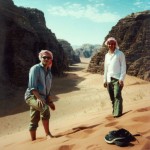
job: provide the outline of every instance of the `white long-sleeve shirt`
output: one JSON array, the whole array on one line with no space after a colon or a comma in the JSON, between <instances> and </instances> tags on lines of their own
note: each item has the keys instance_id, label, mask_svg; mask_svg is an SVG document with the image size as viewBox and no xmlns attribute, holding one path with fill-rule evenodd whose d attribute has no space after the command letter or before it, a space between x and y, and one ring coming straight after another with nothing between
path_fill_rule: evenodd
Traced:
<instances>
[{"instance_id":1,"label":"white long-sleeve shirt","mask_svg":"<svg viewBox=\"0 0 150 150\"><path fill-rule=\"evenodd\" d=\"M126 63L125 56L123 52L117 49L116 49L112 55L109 51L105 56L104 69L104 82L109 82L111 81L111 77L124 81L126 73Z\"/></svg>"}]
</instances>

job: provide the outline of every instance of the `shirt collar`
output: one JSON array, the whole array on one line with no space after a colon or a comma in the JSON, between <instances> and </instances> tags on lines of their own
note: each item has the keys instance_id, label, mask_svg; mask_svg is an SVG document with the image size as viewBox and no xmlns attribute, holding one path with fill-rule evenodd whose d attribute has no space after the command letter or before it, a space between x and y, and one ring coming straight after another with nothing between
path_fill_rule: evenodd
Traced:
<instances>
[{"instance_id":1,"label":"shirt collar","mask_svg":"<svg viewBox=\"0 0 150 150\"><path fill-rule=\"evenodd\" d=\"M110 51L107 52L111 55L112 55L117 53L118 49L115 49L114 53L110 53Z\"/></svg>"},{"instance_id":2,"label":"shirt collar","mask_svg":"<svg viewBox=\"0 0 150 150\"><path fill-rule=\"evenodd\" d=\"M45 67L43 65L40 61L39 65L43 68ZM48 70L51 70L50 66L49 68L48 66Z\"/></svg>"}]
</instances>

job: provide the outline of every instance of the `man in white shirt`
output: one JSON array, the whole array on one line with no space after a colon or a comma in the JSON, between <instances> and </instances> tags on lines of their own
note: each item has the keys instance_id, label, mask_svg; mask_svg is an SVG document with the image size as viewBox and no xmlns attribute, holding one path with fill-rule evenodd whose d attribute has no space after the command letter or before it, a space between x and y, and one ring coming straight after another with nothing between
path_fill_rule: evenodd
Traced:
<instances>
[{"instance_id":1,"label":"man in white shirt","mask_svg":"<svg viewBox=\"0 0 150 150\"><path fill-rule=\"evenodd\" d=\"M110 96L110 98L112 102L113 112L113 116L115 117L119 117L122 115L123 107L122 105L123 101L121 91L124 85L124 81L126 73L126 65L125 56L123 52L119 50L119 47L117 42L115 38L111 37L106 40L105 45L107 45L109 50L107 54L105 55L104 70L104 85L105 89L107 87L108 92Z\"/></svg>"}]
</instances>

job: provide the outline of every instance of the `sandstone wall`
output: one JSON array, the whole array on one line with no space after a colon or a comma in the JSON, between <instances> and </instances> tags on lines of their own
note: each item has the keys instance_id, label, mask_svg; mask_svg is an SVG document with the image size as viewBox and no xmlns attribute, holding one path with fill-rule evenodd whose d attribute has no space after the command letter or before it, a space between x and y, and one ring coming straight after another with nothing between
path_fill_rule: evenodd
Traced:
<instances>
[{"instance_id":1,"label":"sandstone wall","mask_svg":"<svg viewBox=\"0 0 150 150\"><path fill-rule=\"evenodd\" d=\"M109 37L115 37L117 40L119 44L120 50L121 50L125 53L127 64L127 74L135 76L145 80L150 81L150 39L150 11L145 11L137 13L133 13L122 19L118 21L118 22L111 30L105 38L105 40ZM94 56L92 58L89 65L88 70L90 72L103 74L104 62L104 57L108 50L104 43L103 44L103 45L99 53L98 53Z\"/></svg>"}]
</instances>

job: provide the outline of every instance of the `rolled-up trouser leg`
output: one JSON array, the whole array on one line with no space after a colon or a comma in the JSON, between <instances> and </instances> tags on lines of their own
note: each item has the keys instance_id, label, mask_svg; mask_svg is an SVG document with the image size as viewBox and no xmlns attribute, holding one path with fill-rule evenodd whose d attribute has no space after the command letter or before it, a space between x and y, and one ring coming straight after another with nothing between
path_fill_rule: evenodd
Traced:
<instances>
[{"instance_id":1,"label":"rolled-up trouser leg","mask_svg":"<svg viewBox=\"0 0 150 150\"><path fill-rule=\"evenodd\" d=\"M39 121L40 121L40 111L37 110L31 106L30 107L30 121L29 130L31 131L32 129L32 131L37 129Z\"/></svg>"}]
</instances>

